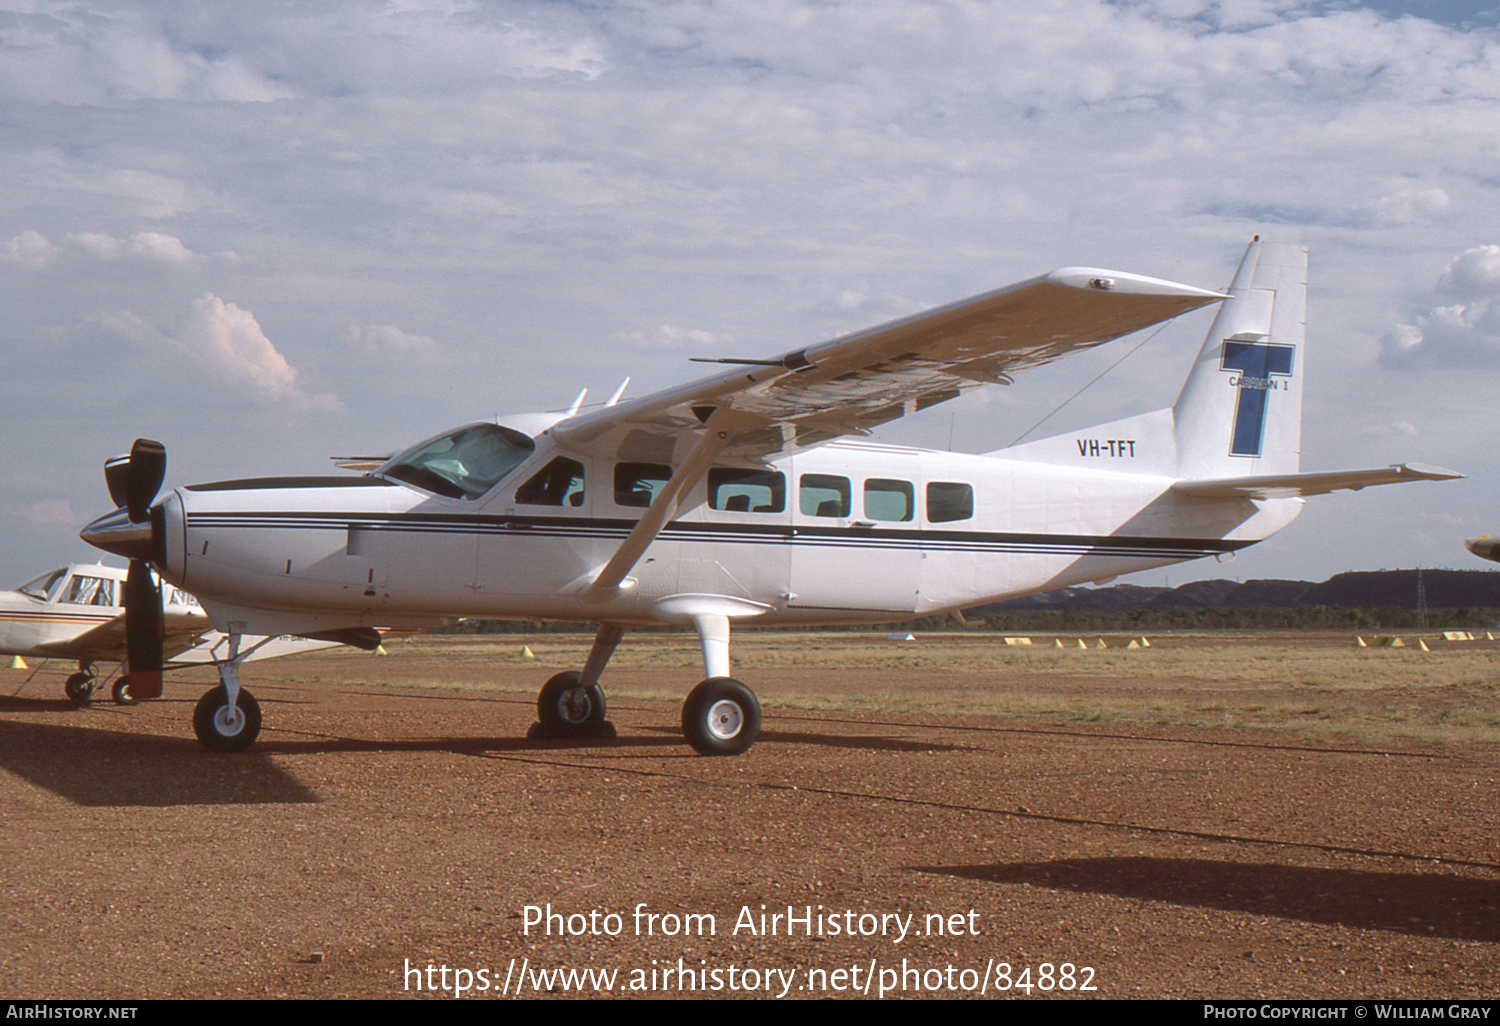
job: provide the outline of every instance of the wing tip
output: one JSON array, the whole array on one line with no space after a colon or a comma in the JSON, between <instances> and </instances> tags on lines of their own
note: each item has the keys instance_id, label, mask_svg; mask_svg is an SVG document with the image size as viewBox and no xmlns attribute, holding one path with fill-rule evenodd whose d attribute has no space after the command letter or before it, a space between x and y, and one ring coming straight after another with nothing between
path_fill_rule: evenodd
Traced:
<instances>
[{"instance_id":1,"label":"wing tip","mask_svg":"<svg viewBox=\"0 0 1500 1026\"><path fill-rule=\"evenodd\" d=\"M1181 283L1142 275L1090 267L1064 267L1043 276L1047 282L1064 287L1136 296L1156 296L1199 300L1204 303L1227 298L1227 294Z\"/></svg>"}]
</instances>

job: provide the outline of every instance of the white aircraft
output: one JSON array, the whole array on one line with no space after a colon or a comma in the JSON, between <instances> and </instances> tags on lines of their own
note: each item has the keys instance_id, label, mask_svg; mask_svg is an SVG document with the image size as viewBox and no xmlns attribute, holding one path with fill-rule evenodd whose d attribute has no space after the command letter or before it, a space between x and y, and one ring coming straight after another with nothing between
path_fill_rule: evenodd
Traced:
<instances>
[{"instance_id":1,"label":"white aircraft","mask_svg":"<svg viewBox=\"0 0 1500 1026\"><path fill-rule=\"evenodd\" d=\"M65 694L74 702L89 702L96 688L95 662L124 662L128 645L125 603L126 569L96 564L72 564L43 575L11 591L0 591L0 655L29 658L77 660L78 668L64 683ZM153 600L159 603L161 644L152 655L165 669L213 662L227 644L226 636L216 630L194 596L170 586L161 588L157 599L153 583ZM256 646L255 658L266 658L330 647L336 642L281 637ZM112 686L112 700L121 705L135 704L138 698L127 691L128 677L122 674Z\"/></svg>"},{"instance_id":2,"label":"white aircraft","mask_svg":"<svg viewBox=\"0 0 1500 1026\"><path fill-rule=\"evenodd\" d=\"M1482 558L1494 561L1500 561L1500 538L1485 535L1481 535L1476 538L1464 541L1466 548L1472 553Z\"/></svg>"},{"instance_id":3,"label":"white aircraft","mask_svg":"<svg viewBox=\"0 0 1500 1026\"><path fill-rule=\"evenodd\" d=\"M119 661L125 658L127 642L123 607L126 572L123 568L78 564L54 570L11 591L0 592L0 654L33 658L61 658L77 661L78 670L64 681L65 694L75 702L88 702L96 688L95 661ZM161 599L165 655L174 656L194 648L206 634L216 633L211 622L193 597L176 588L166 588ZM133 701L126 691L127 678L121 675L112 689L115 702L128 705Z\"/></svg>"},{"instance_id":4,"label":"white aircraft","mask_svg":"<svg viewBox=\"0 0 1500 1026\"><path fill-rule=\"evenodd\" d=\"M512 417L453 429L390 458L365 476L239 480L178 488L157 500L166 465L161 444L144 440L105 467L119 509L87 526L81 537L97 546L155 566L167 582L193 590L216 625L231 636L231 653L194 718L199 738L210 749L243 750L259 731L259 708L239 680L237 640L250 633L359 638L374 625L424 627L468 617L573 620L601 625L582 670L553 676L540 690L537 713L544 732L584 737L608 729L600 676L627 628L645 624L690 624L700 637L705 679L688 693L681 719L688 742L702 754L733 754L750 748L762 721L758 700L730 675L730 624L797 625L888 621L923 616L1245 548L1290 523L1307 495L1407 480L1459 478L1454 472L1407 465L1327 473L1299 473L1306 267L1303 248L1252 242L1227 294L1116 271L1069 268L895 322L767 359L723 359L731 368L684 386L594 410ZM1018 373L1217 301L1222 307L1175 403L1167 409L982 455L927 451L857 440L875 426L987 384L1009 385Z\"/></svg>"}]
</instances>

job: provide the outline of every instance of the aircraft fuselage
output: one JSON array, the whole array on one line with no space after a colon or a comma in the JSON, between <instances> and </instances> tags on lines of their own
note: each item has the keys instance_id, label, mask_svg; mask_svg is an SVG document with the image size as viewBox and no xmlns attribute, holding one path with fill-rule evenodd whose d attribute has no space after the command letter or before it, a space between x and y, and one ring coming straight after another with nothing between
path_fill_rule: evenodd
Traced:
<instances>
[{"instance_id":1,"label":"aircraft fuselage","mask_svg":"<svg viewBox=\"0 0 1500 1026\"><path fill-rule=\"evenodd\" d=\"M275 479L181 488L165 499L166 578L198 595L221 629L272 634L347 626L414 626L471 617L560 619L636 623L669 620L672 596L715 595L745 603L738 616L769 625L888 621L953 609L1237 550L1273 533L1300 512L1301 500L1205 500L1172 493L1169 477L842 441L757 467L718 467L695 486L619 591L601 603L586 586L638 521L653 479L647 462L601 460L546 445L543 435L535 452L478 499L449 498L382 477ZM568 494L542 495L533 478L560 458L573 464ZM1132 457L1123 445L1114 462L1128 465Z\"/></svg>"}]
</instances>

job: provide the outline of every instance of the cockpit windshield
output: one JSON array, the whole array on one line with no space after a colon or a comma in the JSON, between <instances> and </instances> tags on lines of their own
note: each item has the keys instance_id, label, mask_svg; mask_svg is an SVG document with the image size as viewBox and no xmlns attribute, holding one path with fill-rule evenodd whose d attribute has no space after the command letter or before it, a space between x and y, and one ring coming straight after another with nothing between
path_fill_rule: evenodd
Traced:
<instances>
[{"instance_id":1,"label":"cockpit windshield","mask_svg":"<svg viewBox=\"0 0 1500 1026\"><path fill-rule=\"evenodd\" d=\"M66 572L66 568L61 568L37 578L19 587L17 591L28 596L47 601L51 590Z\"/></svg>"},{"instance_id":2,"label":"cockpit windshield","mask_svg":"<svg viewBox=\"0 0 1500 1026\"><path fill-rule=\"evenodd\" d=\"M402 481L450 498L473 499L484 494L508 473L530 456L535 447L532 439L512 429L493 424L479 423L469 425L418 444L393 458L374 471L374 475Z\"/></svg>"}]
</instances>

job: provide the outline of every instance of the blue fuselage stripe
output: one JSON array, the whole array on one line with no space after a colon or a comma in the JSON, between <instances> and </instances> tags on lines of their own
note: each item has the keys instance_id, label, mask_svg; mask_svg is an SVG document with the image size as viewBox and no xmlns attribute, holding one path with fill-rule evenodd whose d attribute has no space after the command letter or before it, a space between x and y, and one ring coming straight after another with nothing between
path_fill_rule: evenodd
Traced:
<instances>
[{"instance_id":1,"label":"blue fuselage stripe","mask_svg":"<svg viewBox=\"0 0 1500 1026\"><path fill-rule=\"evenodd\" d=\"M1205 538L1156 537L961 531L932 528L845 527L833 528L783 524L772 525L677 522L667 524L658 540L683 543L715 543L942 552L1102 555L1185 558L1236 551L1252 542ZM188 516L188 530L313 530L497 536L532 539L549 538L622 540L637 523L625 518L593 518L404 514L346 514L267 512L263 513L199 513Z\"/></svg>"}]
</instances>

